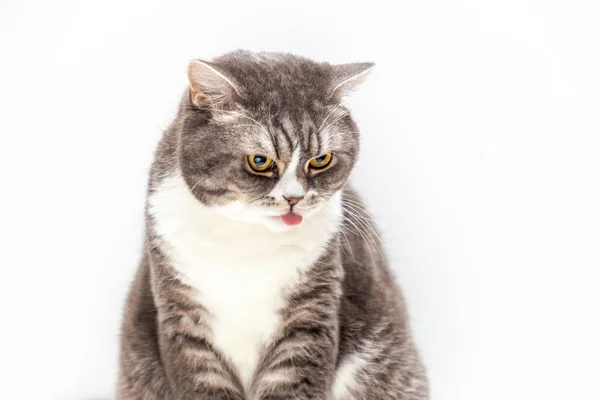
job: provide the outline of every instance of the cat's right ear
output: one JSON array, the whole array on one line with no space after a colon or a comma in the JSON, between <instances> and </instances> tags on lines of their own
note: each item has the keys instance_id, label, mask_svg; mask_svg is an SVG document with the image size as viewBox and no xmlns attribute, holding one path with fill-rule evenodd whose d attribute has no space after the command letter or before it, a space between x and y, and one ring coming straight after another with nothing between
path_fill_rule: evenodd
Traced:
<instances>
[{"instance_id":1,"label":"cat's right ear","mask_svg":"<svg viewBox=\"0 0 600 400\"><path fill-rule=\"evenodd\" d=\"M239 94L233 82L214 66L207 62L196 60L192 60L188 67L188 77L190 85L191 95L191 100L196 107L219 108L233 101L235 96Z\"/></svg>"}]
</instances>

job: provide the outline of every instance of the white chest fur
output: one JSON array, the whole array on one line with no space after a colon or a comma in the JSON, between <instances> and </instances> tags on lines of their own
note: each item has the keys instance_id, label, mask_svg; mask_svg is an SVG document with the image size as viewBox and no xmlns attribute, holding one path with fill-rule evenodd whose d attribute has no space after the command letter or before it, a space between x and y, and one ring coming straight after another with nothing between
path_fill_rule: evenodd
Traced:
<instances>
[{"instance_id":1,"label":"white chest fur","mask_svg":"<svg viewBox=\"0 0 600 400\"><path fill-rule=\"evenodd\" d=\"M318 218L305 218L301 225L284 232L273 232L262 225L232 220L211 208L203 206L191 193L181 176L175 175L164 179L149 200L149 211L153 218L155 232L165 241L167 254L172 264L180 273L183 280L197 290L197 299L213 316L210 322L216 348L231 361L244 385L249 385L258 363L261 348L268 344L280 321L279 311L284 307L286 291L302 280L302 273L314 263L323 250L323 246L337 228L341 213L339 194L326 203Z\"/></svg>"}]
</instances>

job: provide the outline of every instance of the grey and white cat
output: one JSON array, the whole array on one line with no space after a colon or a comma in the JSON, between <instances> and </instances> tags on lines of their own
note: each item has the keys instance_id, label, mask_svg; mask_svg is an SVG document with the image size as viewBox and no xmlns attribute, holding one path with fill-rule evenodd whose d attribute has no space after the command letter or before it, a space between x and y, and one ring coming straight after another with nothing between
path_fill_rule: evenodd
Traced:
<instances>
[{"instance_id":1,"label":"grey and white cat","mask_svg":"<svg viewBox=\"0 0 600 400\"><path fill-rule=\"evenodd\" d=\"M371 220L360 199L346 185L360 146L358 129L340 99L359 84L373 66L369 63L330 65L287 54L236 51L209 62L192 61L189 66L190 87L183 98L176 119L161 139L151 171L146 211L147 220L145 250L127 301L122 331L118 399L280 400L307 399L421 400L429 398L426 377L411 335L404 301L382 253Z\"/></svg>"}]
</instances>

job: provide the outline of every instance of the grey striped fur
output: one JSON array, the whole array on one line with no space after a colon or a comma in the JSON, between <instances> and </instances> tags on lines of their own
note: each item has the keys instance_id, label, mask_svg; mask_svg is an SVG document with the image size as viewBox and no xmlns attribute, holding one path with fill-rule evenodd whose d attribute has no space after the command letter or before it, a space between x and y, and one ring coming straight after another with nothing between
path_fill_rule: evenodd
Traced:
<instances>
[{"instance_id":1,"label":"grey striped fur","mask_svg":"<svg viewBox=\"0 0 600 400\"><path fill-rule=\"evenodd\" d=\"M245 387L233 365L216 347L210 325L211 313L173 267L162 238L155 231L155 221L147 208L145 249L127 300L123 322L117 398L123 400L144 399L253 400L298 399L423 400L428 398L427 379L411 335L406 307L383 252L371 218L360 199L347 185L347 179L355 163L359 147L359 134L349 112L339 101L347 88L339 85L346 79L366 71L371 64L330 65L287 54L237 52L217 58L208 64L232 82L237 91L222 93L230 89L208 88L198 98L192 89L185 92L175 122L166 131L157 149L149 180L149 197L164 178L179 171L198 202L209 207L234 202L258 202L267 207L274 202L267 195L279 178L251 175L242 165L244 143L261 134L267 135L282 160L288 160L298 146L305 155L301 162L306 162L311 154L320 154L325 141L335 150L336 164L326 171L312 177L298 171L297 179L306 188L315 190L319 195L305 201L317 203L343 191L344 220L336 233L328 240L316 262L307 269L301 281L285 293L286 303L280 311L280 322L271 340L261 349L259 361L250 384ZM345 388L333 387L345 368L351 373L353 384ZM241 115L254 121L268 132L258 133L255 122L244 124L232 116Z\"/></svg>"}]
</instances>

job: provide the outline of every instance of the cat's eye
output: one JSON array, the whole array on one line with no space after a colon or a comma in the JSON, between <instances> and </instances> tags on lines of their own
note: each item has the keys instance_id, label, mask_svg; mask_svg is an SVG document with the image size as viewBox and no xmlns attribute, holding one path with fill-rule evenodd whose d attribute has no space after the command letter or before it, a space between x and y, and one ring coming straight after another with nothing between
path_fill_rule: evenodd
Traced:
<instances>
[{"instance_id":1,"label":"cat's eye","mask_svg":"<svg viewBox=\"0 0 600 400\"><path fill-rule=\"evenodd\" d=\"M257 172L266 172L275 165L272 159L268 157L260 155L248 155L248 162L251 169Z\"/></svg>"},{"instance_id":2,"label":"cat's eye","mask_svg":"<svg viewBox=\"0 0 600 400\"><path fill-rule=\"evenodd\" d=\"M328 166L332 160L333 154L330 152L327 153L314 158L309 161L309 166L314 169L322 169Z\"/></svg>"}]
</instances>

